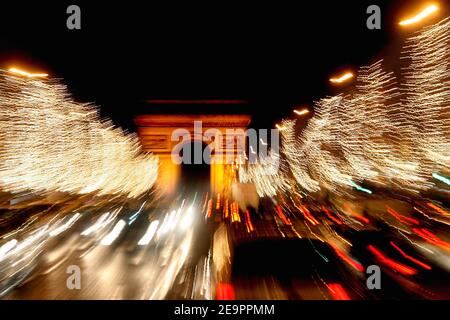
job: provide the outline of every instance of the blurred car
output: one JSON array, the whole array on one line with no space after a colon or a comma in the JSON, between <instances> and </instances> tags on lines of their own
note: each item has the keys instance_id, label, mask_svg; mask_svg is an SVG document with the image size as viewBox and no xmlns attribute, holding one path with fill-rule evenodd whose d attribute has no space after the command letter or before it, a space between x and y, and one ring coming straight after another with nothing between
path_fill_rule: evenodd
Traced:
<instances>
[{"instance_id":1,"label":"blurred car","mask_svg":"<svg viewBox=\"0 0 450 320\"><path fill-rule=\"evenodd\" d=\"M19 241L13 239L0 244L0 297L5 295L17 286L21 284L35 269L39 262L48 237L46 232L47 230L46 226L35 229L28 233Z\"/></svg>"},{"instance_id":2,"label":"blurred car","mask_svg":"<svg viewBox=\"0 0 450 320\"><path fill-rule=\"evenodd\" d=\"M360 280L352 274L336 255L335 251L326 243L312 238L255 238L255 239L233 244L231 248L228 270L220 270L217 285L215 289L215 299L249 299L262 300L266 299L321 300L345 300L367 298L367 293ZM226 258L220 259L215 259L225 261Z\"/></svg>"},{"instance_id":3,"label":"blurred car","mask_svg":"<svg viewBox=\"0 0 450 320\"><path fill-rule=\"evenodd\" d=\"M366 268L370 265L376 265L380 267L382 280L382 290L377 290L385 293L384 298L411 299L450 299L450 274L436 261L431 260L427 255L437 256L437 248L433 248L424 242L416 242L412 243L394 235L386 232L382 233L378 231L365 231L353 234L349 239L353 244L351 254L359 260Z\"/></svg>"}]
</instances>

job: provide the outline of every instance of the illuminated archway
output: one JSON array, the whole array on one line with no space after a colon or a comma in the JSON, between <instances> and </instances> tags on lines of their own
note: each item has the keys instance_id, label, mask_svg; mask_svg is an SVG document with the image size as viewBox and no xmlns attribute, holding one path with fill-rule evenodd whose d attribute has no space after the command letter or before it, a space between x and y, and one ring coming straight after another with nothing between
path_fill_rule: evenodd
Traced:
<instances>
[{"instance_id":1,"label":"illuminated archway","mask_svg":"<svg viewBox=\"0 0 450 320\"><path fill-rule=\"evenodd\" d=\"M176 191L180 184L182 176L181 164L173 161L171 154L175 147L180 145L180 138L173 139L174 133L181 130L185 132L194 141L201 141L202 143L211 144L211 140L204 133L211 129L214 129L221 133L223 138L220 143L215 143L211 153L210 178L210 190L214 193L222 192L229 186L230 182L231 164L237 161L238 155L243 154L245 147L245 132L252 118L247 115L201 115L140 115L135 118L135 122L138 128L138 132L144 151L151 152L160 157L160 167L157 188L166 193L171 193ZM195 121L201 121L201 129L195 129ZM216 159L225 159L226 157L227 161L216 161ZM236 142L237 140L242 141L242 144ZM229 135L230 129L233 133Z\"/></svg>"}]
</instances>

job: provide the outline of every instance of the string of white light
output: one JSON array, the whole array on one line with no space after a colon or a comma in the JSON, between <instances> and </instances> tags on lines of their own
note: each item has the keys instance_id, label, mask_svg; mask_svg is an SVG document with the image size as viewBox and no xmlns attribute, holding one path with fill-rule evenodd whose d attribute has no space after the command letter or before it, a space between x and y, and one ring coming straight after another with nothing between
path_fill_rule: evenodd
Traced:
<instances>
[{"instance_id":1,"label":"string of white light","mask_svg":"<svg viewBox=\"0 0 450 320\"><path fill-rule=\"evenodd\" d=\"M382 67L382 61L360 68L357 73L355 89L348 93L322 99L314 103L315 115L297 138L295 134L295 121L287 120L282 122L282 137L283 153L297 183L306 191L314 192L324 188L339 193L346 192L358 182L369 182L383 186L401 188L416 192L430 188L434 185L431 178L432 172L449 172L450 161L450 17L436 24L425 28L406 41L401 59L407 62L397 82L392 72L385 72Z\"/></svg>"},{"instance_id":2,"label":"string of white light","mask_svg":"<svg viewBox=\"0 0 450 320\"><path fill-rule=\"evenodd\" d=\"M239 166L239 181L242 183L254 183L258 194L260 197L269 196L273 196L280 192L286 191L289 187L289 183L285 176L284 164L282 164L279 154L271 151L267 156L258 158L256 163L249 164L246 166Z\"/></svg>"},{"instance_id":3,"label":"string of white light","mask_svg":"<svg viewBox=\"0 0 450 320\"><path fill-rule=\"evenodd\" d=\"M15 76L0 69L0 188L4 191L16 192L29 191L38 193L56 191L73 193L124 194L134 197L146 192L155 183L158 167L158 161L154 156L142 154L138 138L133 134L127 134L107 120L99 118L95 105L75 102L71 97L66 87L54 79L38 79Z\"/></svg>"}]
</instances>

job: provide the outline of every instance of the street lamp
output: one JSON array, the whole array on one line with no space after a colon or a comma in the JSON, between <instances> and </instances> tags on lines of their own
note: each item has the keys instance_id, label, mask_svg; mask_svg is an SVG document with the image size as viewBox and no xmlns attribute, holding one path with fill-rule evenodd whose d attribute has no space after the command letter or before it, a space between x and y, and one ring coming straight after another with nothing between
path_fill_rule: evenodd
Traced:
<instances>
[{"instance_id":1,"label":"street lamp","mask_svg":"<svg viewBox=\"0 0 450 320\"><path fill-rule=\"evenodd\" d=\"M404 26L405 26L417 23L421 21L430 15L440 9L439 8L437 5L429 5L424 9L413 17L403 20L399 22L399 25Z\"/></svg>"},{"instance_id":2,"label":"street lamp","mask_svg":"<svg viewBox=\"0 0 450 320\"><path fill-rule=\"evenodd\" d=\"M353 73L351 72L346 72L346 73L339 77L335 78L331 78L328 80L332 83L337 83L339 84L344 82L354 77Z\"/></svg>"},{"instance_id":3,"label":"street lamp","mask_svg":"<svg viewBox=\"0 0 450 320\"><path fill-rule=\"evenodd\" d=\"M43 78L48 77L48 74L44 73L30 73L23 70L18 69L13 67L14 68L9 68L8 71L14 74L15 74L28 77L31 78Z\"/></svg>"},{"instance_id":4,"label":"street lamp","mask_svg":"<svg viewBox=\"0 0 450 320\"><path fill-rule=\"evenodd\" d=\"M300 110L294 110L293 112L300 116L301 116L305 115L309 113L309 110L306 108L304 108Z\"/></svg>"}]
</instances>

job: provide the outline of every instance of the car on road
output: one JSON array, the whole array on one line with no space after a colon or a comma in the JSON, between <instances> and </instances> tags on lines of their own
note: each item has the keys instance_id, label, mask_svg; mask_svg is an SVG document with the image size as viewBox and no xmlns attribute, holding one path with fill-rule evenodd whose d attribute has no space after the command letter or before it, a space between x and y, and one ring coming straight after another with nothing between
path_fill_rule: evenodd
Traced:
<instances>
[{"instance_id":1,"label":"car on road","mask_svg":"<svg viewBox=\"0 0 450 320\"><path fill-rule=\"evenodd\" d=\"M213 250L219 251L213 253L216 261L230 261L218 271L218 282L215 288L215 299L247 299L262 300L269 299L292 300L338 300L363 299L368 297L368 292L360 278L356 277L341 260L337 257L335 252L327 243L311 238L256 238L251 240L230 244L229 257L218 258L224 250L224 245L218 246L214 245Z\"/></svg>"},{"instance_id":2,"label":"car on road","mask_svg":"<svg viewBox=\"0 0 450 320\"><path fill-rule=\"evenodd\" d=\"M353 244L351 255L357 258L364 266L375 265L380 267L382 278L382 290L377 290L385 293L384 298L407 299L427 299L446 300L450 299L450 275L447 270L443 268L444 263L448 265L450 257L448 252L440 254L439 248L431 245L424 241L415 238L413 242L408 241L403 237L398 236L392 233L376 231L362 231L347 237Z\"/></svg>"}]
</instances>

